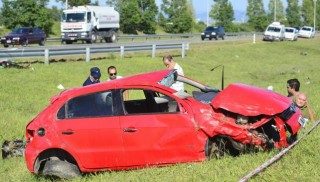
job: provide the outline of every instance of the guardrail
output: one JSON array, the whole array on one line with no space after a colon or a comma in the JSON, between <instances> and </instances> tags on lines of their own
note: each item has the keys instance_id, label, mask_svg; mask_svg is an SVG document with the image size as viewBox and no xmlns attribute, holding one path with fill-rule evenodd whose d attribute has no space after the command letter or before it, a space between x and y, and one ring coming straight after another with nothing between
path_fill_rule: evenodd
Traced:
<instances>
[{"instance_id":1,"label":"guardrail","mask_svg":"<svg viewBox=\"0 0 320 182\"><path fill-rule=\"evenodd\" d=\"M100 47L102 46L96 47L87 47L71 48L65 47L61 48L33 49L9 49L0 51L0 58L10 58L33 57L44 57L45 64L49 64L49 57L52 56L76 55L86 54L86 62L90 62L90 55L96 53L120 53L120 57L123 59L125 52L148 51L152 51L152 58L155 58L156 54L156 50L181 49L181 57L184 58L185 56L185 51L189 49L189 43L181 43L179 44L154 44L136 45L120 46Z\"/></svg>"},{"instance_id":2,"label":"guardrail","mask_svg":"<svg viewBox=\"0 0 320 182\"><path fill-rule=\"evenodd\" d=\"M145 39L143 40L153 39L170 38L170 39L175 38L191 38L196 37L200 38L201 34L202 33L188 33L186 34L155 34L137 35L120 35L118 36L118 40L125 39L131 39L132 41L136 39ZM225 36L250 36L250 37L254 34L258 35L262 35L264 33L262 32L255 32L257 33L249 32L226 32ZM47 41L53 41L51 42L57 41L61 41L61 38L47 38Z\"/></svg>"}]
</instances>

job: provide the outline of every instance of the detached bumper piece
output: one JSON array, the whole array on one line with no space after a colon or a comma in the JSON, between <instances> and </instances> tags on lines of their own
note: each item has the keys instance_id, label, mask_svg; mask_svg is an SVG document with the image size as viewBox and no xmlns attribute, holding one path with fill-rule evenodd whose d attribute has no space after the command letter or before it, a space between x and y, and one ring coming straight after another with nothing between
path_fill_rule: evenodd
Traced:
<instances>
[{"instance_id":1,"label":"detached bumper piece","mask_svg":"<svg viewBox=\"0 0 320 182\"><path fill-rule=\"evenodd\" d=\"M6 139L2 145L2 159L5 159L15 157L24 156L26 144L27 143L26 141L15 139L17 140L11 141L7 141Z\"/></svg>"}]
</instances>

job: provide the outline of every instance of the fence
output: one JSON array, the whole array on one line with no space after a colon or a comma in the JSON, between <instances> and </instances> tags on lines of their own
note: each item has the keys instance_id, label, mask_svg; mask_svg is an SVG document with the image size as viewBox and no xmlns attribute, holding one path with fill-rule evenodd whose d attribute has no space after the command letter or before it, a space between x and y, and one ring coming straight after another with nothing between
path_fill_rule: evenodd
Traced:
<instances>
[{"instance_id":1,"label":"fence","mask_svg":"<svg viewBox=\"0 0 320 182\"><path fill-rule=\"evenodd\" d=\"M52 56L76 55L86 54L86 61L89 62L90 60L91 54L98 53L120 53L120 57L123 59L125 52L148 51L152 51L152 58L155 58L156 54L156 50L168 50L181 49L181 57L184 58L185 56L185 51L189 49L189 43L180 43L178 44L150 44L138 45L116 46L106 47L102 45L100 46L90 47L68 48L70 47L57 48L35 49L9 49L0 51L0 58L8 58L31 57L44 57L45 64L49 64L49 57Z\"/></svg>"}]
</instances>

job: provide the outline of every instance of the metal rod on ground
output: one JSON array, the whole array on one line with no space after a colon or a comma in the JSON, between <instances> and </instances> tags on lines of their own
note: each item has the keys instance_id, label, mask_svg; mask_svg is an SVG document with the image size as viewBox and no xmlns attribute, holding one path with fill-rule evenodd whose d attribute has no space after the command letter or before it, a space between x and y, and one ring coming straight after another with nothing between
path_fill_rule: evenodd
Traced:
<instances>
[{"instance_id":1,"label":"metal rod on ground","mask_svg":"<svg viewBox=\"0 0 320 182\"><path fill-rule=\"evenodd\" d=\"M239 182L243 182L247 181L247 180L261 172L261 171L265 169L279 159L291 149L300 142L300 140L310 133L318 124L319 126L320 120L318 120L312 127L297 140L289 146L276 155L272 158L254 170L249 173L245 176L239 180Z\"/></svg>"}]
</instances>

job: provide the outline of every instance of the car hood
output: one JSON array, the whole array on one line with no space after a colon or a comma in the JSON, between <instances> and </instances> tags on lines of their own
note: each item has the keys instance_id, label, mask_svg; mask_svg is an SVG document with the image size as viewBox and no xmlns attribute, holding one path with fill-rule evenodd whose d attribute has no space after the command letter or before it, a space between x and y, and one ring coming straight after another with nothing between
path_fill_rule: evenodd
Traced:
<instances>
[{"instance_id":1,"label":"car hood","mask_svg":"<svg viewBox=\"0 0 320 182\"><path fill-rule=\"evenodd\" d=\"M3 37L16 37L25 36L27 34L10 34L12 33L6 35Z\"/></svg>"},{"instance_id":2,"label":"car hood","mask_svg":"<svg viewBox=\"0 0 320 182\"><path fill-rule=\"evenodd\" d=\"M291 100L288 98L275 92L260 88L243 84L232 84L218 94L211 102L212 106L217 109L222 109L226 110L246 116L255 116L263 114L266 115L274 115L280 113L289 107Z\"/></svg>"}]
</instances>

